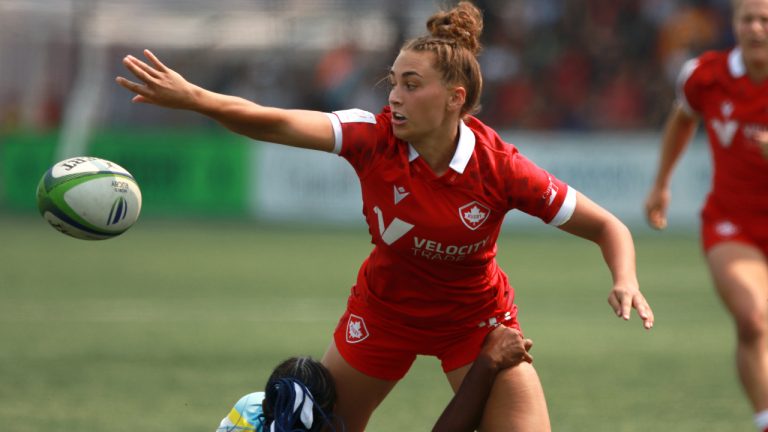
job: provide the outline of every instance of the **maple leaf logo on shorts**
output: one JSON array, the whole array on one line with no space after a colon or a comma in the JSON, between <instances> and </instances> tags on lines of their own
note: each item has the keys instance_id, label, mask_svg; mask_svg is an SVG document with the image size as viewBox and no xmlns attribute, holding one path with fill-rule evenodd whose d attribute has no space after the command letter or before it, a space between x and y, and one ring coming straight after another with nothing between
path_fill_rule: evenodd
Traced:
<instances>
[{"instance_id":1,"label":"maple leaf logo on shorts","mask_svg":"<svg viewBox=\"0 0 768 432\"><path fill-rule=\"evenodd\" d=\"M350 314L347 325L346 340L349 343L357 343L362 341L366 339L369 335L368 331L363 318L354 314Z\"/></svg>"}]
</instances>

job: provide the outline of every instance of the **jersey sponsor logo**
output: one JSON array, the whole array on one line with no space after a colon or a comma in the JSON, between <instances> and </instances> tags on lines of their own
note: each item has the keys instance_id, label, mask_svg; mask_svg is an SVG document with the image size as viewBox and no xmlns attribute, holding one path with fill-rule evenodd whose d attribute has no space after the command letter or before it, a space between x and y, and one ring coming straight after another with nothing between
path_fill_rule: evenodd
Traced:
<instances>
[{"instance_id":1,"label":"jersey sponsor logo","mask_svg":"<svg viewBox=\"0 0 768 432\"><path fill-rule=\"evenodd\" d=\"M478 229L488 218L490 214L490 209L486 206L476 201L474 201L462 206L458 209L460 218L466 227L472 230Z\"/></svg>"},{"instance_id":2,"label":"jersey sponsor logo","mask_svg":"<svg viewBox=\"0 0 768 432\"><path fill-rule=\"evenodd\" d=\"M410 192L407 192L404 187L400 186L400 187L396 186L393 186L394 192L394 204L396 205L410 194Z\"/></svg>"},{"instance_id":3,"label":"jersey sponsor logo","mask_svg":"<svg viewBox=\"0 0 768 432\"><path fill-rule=\"evenodd\" d=\"M351 344L358 343L366 339L369 335L365 322L363 318L354 314L350 314L347 324L346 341Z\"/></svg>"},{"instance_id":4,"label":"jersey sponsor logo","mask_svg":"<svg viewBox=\"0 0 768 432\"><path fill-rule=\"evenodd\" d=\"M359 109L349 109L347 110L335 111L334 113L338 118L341 123L367 123L376 124L376 120L375 115L367 111Z\"/></svg>"},{"instance_id":5,"label":"jersey sponsor logo","mask_svg":"<svg viewBox=\"0 0 768 432\"><path fill-rule=\"evenodd\" d=\"M393 219L389 226L385 226L383 215L383 213L377 205L373 209L378 218L379 233L382 239L387 245L391 245L403 236L415 226L398 218Z\"/></svg>"},{"instance_id":6,"label":"jersey sponsor logo","mask_svg":"<svg viewBox=\"0 0 768 432\"><path fill-rule=\"evenodd\" d=\"M463 261L467 256L477 252L485 246L489 244L489 236L479 241L470 244L458 245L446 245L441 242L433 240L421 238L414 236L414 243L411 249L414 256L431 260L448 261Z\"/></svg>"}]
</instances>

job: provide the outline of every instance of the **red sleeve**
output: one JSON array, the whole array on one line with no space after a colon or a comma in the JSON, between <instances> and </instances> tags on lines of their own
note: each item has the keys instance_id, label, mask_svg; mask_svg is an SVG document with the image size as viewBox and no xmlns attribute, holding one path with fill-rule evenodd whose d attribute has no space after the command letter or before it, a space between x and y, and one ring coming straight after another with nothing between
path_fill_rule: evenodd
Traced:
<instances>
[{"instance_id":1,"label":"red sleeve","mask_svg":"<svg viewBox=\"0 0 768 432\"><path fill-rule=\"evenodd\" d=\"M515 149L512 154L508 168L507 183L508 196L510 208L514 208L541 219L546 223L558 226L566 222L572 214L575 208L575 191L566 184L532 162Z\"/></svg>"},{"instance_id":2,"label":"red sleeve","mask_svg":"<svg viewBox=\"0 0 768 432\"><path fill-rule=\"evenodd\" d=\"M334 128L334 132L336 141L335 152L348 161L362 178L374 165L377 155L387 151L388 133L392 130L389 126L390 120L387 109L377 115L357 109L337 111L329 115Z\"/></svg>"},{"instance_id":3,"label":"red sleeve","mask_svg":"<svg viewBox=\"0 0 768 432\"><path fill-rule=\"evenodd\" d=\"M702 104L702 90L707 87L716 80L716 70L719 58L722 54L715 52L707 52L699 57L689 60L682 67L677 80L676 97L686 111L690 114L697 114L701 112Z\"/></svg>"}]
</instances>

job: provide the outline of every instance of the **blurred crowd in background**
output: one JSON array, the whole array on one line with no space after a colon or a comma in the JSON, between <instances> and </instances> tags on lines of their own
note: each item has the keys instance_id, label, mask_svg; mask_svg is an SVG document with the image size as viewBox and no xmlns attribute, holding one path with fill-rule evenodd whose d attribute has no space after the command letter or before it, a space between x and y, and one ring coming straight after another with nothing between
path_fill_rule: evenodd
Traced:
<instances>
[{"instance_id":1,"label":"blurred crowd in background","mask_svg":"<svg viewBox=\"0 0 768 432\"><path fill-rule=\"evenodd\" d=\"M100 94L99 127L177 127L210 125L203 117L166 110L133 110L127 93L110 80L121 73L120 61L125 54L139 55L142 48L152 48L167 64L201 86L281 107L332 110L356 107L376 112L386 103L387 88L383 80L403 40L424 33L426 18L438 8L440 2L397 0L223 0L216 2L189 0L0 0L0 133L21 129L52 130L60 126L78 80L102 76L109 78ZM480 57L485 79L480 118L498 128L581 131L659 129L674 97L674 83L682 62L706 50L732 46L730 0L474 0L485 13L484 49ZM248 17L293 23L290 32L269 39L246 24L237 44L196 44L189 42L207 31L216 33L216 17L248 22ZM154 25L177 27L179 16L205 16L186 37L183 30L152 38L152 30L141 26L152 17ZM104 72L96 75L82 59L91 44L102 45L107 61L100 66ZM89 20L104 19L105 10L121 16L106 24L107 34L89 41ZM306 31L315 26L334 36L329 38ZM227 31L238 32L232 24ZM157 20L165 15L167 23Z\"/></svg>"}]
</instances>

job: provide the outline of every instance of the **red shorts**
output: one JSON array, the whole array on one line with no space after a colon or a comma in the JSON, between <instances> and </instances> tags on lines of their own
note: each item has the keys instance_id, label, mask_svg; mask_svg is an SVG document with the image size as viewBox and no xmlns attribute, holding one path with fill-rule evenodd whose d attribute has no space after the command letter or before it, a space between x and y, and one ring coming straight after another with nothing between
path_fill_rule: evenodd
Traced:
<instances>
[{"instance_id":1,"label":"red shorts","mask_svg":"<svg viewBox=\"0 0 768 432\"><path fill-rule=\"evenodd\" d=\"M398 380L404 377L418 354L438 357L445 373L473 362L479 353L486 335L497 325L501 324L521 330L517 318L517 306L512 304L503 310L498 310L481 322L476 321L460 328L453 326L449 331L438 326L415 326L393 321L377 315L363 304L355 302L349 302L346 312L340 319L334 334L335 344L341 355L352 367L369 376L384 380Z\"/></svg>"},{"instance_id":2,"label":"red shorts","mask_svg":"<svg viewBox=\"0 0 768 432\"><path fill-rule=\"evenodd\" d=\"M701 216L702 222L701 231L702 245L705 252L709 251L714 246L724 242L737 242L747 244L757 248L766 256L768 256L768 220L758 218L726 212L709 202L702 211Z\"/></svg>"}]
</instances>

